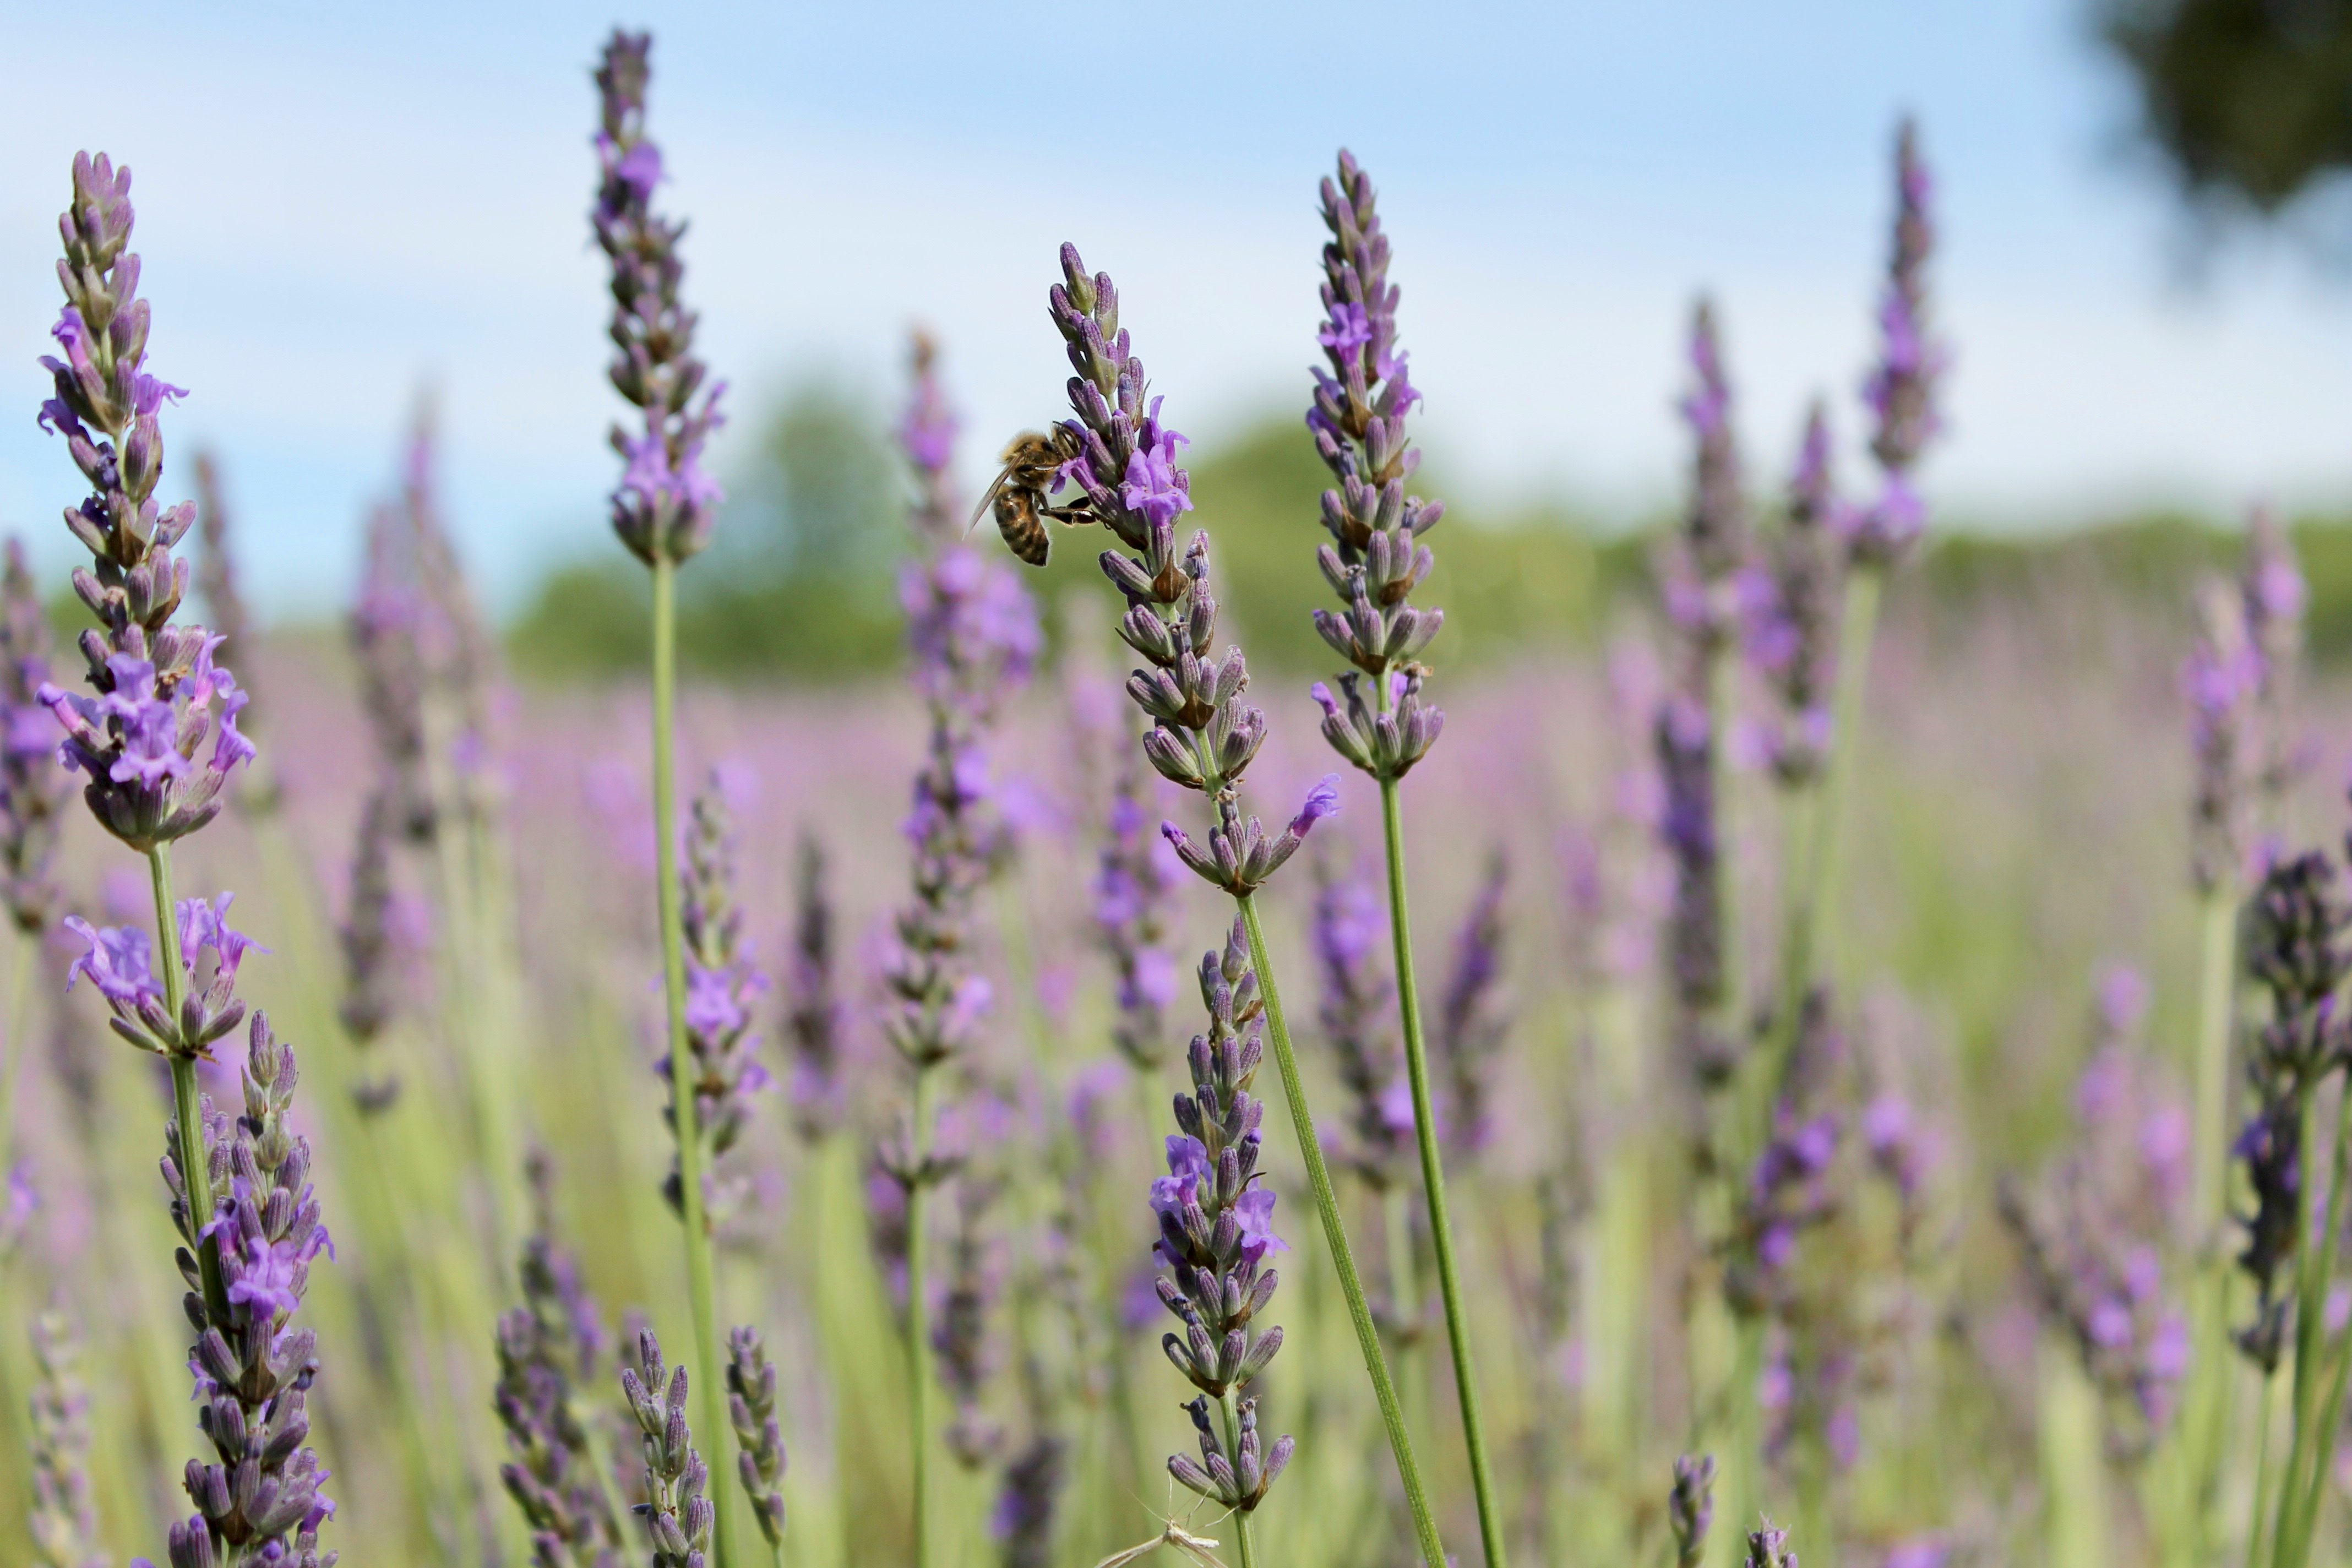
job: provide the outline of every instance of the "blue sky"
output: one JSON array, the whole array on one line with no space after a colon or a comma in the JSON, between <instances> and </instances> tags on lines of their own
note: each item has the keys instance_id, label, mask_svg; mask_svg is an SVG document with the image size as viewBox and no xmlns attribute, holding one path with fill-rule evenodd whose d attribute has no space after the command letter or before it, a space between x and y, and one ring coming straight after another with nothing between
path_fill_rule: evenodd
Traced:
<instances>
[{"instance_id":1,"label":"blue sky","mask_svg":"<svg viewBox=\"0 0 2352 1568\"><path fill-rule=\"evenodd\" d=\"M1778 469L1808 395L1831 394L1849 447L1886 213L1885 142L1898 111L1917 112L1941 183L1940 318L1956 348L1951 435L1929 473L1949 512L2024 525L2145 501L2352 500L2352 296L2282 244L2241 246L2193 291L2171 265L2179 226L2155 181L2116 153L2129 107L2076 6L2041 0L1791 0L1779 5L1654 0L1642 5L649 5L627 19L656 29L654 131L666 148L708 353L752 416L795 374L823 365L888 396L909 322L936 328L968 429L986 440L1053 414L1063 373L1042 300L1063 237L1119 279L1128 322L1177 424L1203 443L1301 399L1316 310L1315 182L1344 141L1381 183L1431 447L1454 485L1499 500L1556 492L1622 518L1675 492L1677 333L1696 289L1719 298L1755 462ZM101 66L76 13L16 7L16 79L0 98L0 327L21 419L0 419L0 518L62 563L71 467L32 421L57 296L50 259L72 152L101 146L133 166L156 369L194 394L166 426L175 453L207 441L224 455L258 595L279 616L334 614L354 569L359 518L385 479L415 389L429 382L445 407L452 508L493 596L510 605L547 563L610 549L598 500L610 482L599 261L586 241L594 14L555 5L288 5L223 2L112 10Z\"/></svg>"}]
</instances>

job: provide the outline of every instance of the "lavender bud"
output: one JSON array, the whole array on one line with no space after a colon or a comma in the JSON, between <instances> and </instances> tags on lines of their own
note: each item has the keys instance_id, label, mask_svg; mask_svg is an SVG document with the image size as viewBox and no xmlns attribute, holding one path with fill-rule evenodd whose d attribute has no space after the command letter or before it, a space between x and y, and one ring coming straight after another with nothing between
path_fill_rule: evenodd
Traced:
<instances>
[{"instance_id":1,"label":"lavender bud","mask_svg":"<svg viewBox=\"0 0 2352 1568\"><path fill-rule=\"evenodd\" d=\"M755 1329L746 1326L730 1330L728 1376L730 1416L738 1439L740 1473L761 1532L772 1546L781 1545L784 1525L784 1503L779 1488L786 1462L776 1409L776 1377Z\"/></svg>"},{"instance_id":2,"label":"lavender bud","mask_svg":"<svg viewBox=\"0 0 2352 1568\"><path fill-rule=\"evenodd\" d=\"M1842 519L1849 558L1858 564L1884 565L1898 558L1924 531L1927 510L1911 475L1922 451L1942 426L1934 394L1949 359L1945 346L1934 338L1928 319L1925 271L1933 246L1930 175L1919 156L1916 124L1906 119L1898 131L1895 148L1896 207L1887 276L1878 312L1881 353L1862 391L1875 425L1870 447L1882 472L1877 500Z\"/></svg>"},{"instance_id":3,"label":"lavender bud","mask_svg":"<svg viewBox=\"0 0 2352 1568\"><path fill-rule=\"evenodd\" d=\"M1667 1504L1668 1521L1675 1542L1678 1568L1696 1568L1703 1561L1706 1539L1712 1519L1716 1465L1712 1455L1683 1455L1675 1460Z\"/></svg>"}]
</instances>

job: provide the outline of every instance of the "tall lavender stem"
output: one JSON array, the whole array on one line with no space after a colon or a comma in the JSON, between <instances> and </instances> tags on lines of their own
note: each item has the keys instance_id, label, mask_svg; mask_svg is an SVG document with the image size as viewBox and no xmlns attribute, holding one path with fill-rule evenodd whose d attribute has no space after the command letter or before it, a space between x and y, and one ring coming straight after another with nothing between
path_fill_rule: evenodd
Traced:
<instances>
[{"instance_id":1,"label":"tall lavender stem","mask_svg":"<svg viewBox=\"0 0 2352 1568\"><path fill-rule=\"evenodd\" d=\"M1242 809L1238 784L1265 734L1263 712L1240 700L1248 678L1239 648L1214 655L1217 603L1210 589L1209 540L1201 531L1179 555L1173 521L1192 507L1188 477L1175 460L1185 437L1160 421L1157 397L1146 405L1146 376L1118 321L1117 292L1108 274L1088 274L1075 246L1061 250L1064 280L1049 291L1049 308L1076 374L1066 384L1074 416L1056 429L1073 455L1054 472L1054 486L1080 491L1066 513L1072 521L1101 521L1124 548L1103 552L1101 568L1128 602L1118 634L1150 667L1132 673L1127 690L1154 725L1142 739L1146 758L1170 782L1204 795L1214 814L1205 849L1171 823L1161 829L1188 868L1236 900L1265 1002L1268 1032L1308 1180L1429 1568L1444 1568L1444 1552L1305 1095L1253 895L1297 850L1316 821L1338 809L1336 777L1322 781L1282 833L1273 835ZM1434 737L1434 726L1424 717L1412 731L1423 750Z\"/></svg>"},{"instance_id":2,"label":"tall lavender stem","mask_svg":"<svg viewBox=\"0 0 2352 1568\"><path fill-rule=\"evenodd\" d=\"M31 1403L31 1504L29 1524L35 1555L43 1568L102 1568L109 1561L100 1551L89 1469L89 1395L79 1374L79 1342L68 1318L53 1307L40 1311L33 1324L33 1345L38 1379Z\"/></svg>"},{"instance_id":3,"label":"tall lavender stem","mask_svg":"<svg viewBox=\"0 0 2352 1568\"><path fill-rule=\"evenodd\" d=\"M610 440L627 465L611 502L618 538L652 570L653 784L657 900L685 1250L706 1431L722 1426L714 1265L706 1215L697 1095L687 1082L687 983L675 837L676 573L709 542L721 491L701 466L702 448L718 423L723 382L703 390L708 366L691 352L696 318L678 297L684 268L677 247L686 226L654 214L650 197L662 174L662 153L645 132L651 36L614 30L594 75L603 110L594 143L601 173L592 229L612 265L611 381L622 396L644 413L641 434L614 426ZM730 1509L718 1507L716 1568L735 1568Z\"/></svg>"},{"instance_id":4,"label":"tall lavender stem","mask_svg":"<svg viewBox=\"0 0 2352 1568\"><path fill-rule=\"evenodd\" d=\"M1442 610L1412 608L1408 596L1433 568L1433 552L1418 540L1443 517L1443 504L1406 493L1420 458L1406 436L1405 417L1423 395L1410 384L1405 354L1395 347L1398 289L1388 281L1390 252L1370 178L1343 149L1335 176L1321 184L1322 213L1331 237L1323 248L1325 322L1318 334L1329 368L1318 368L1307 423L1339 487L1321 495L1322 521L1332 538L1317 552L1323 576L1347 606L1344 612L1316 611L1318 632L1353 668L1341 678L1346 710L1318 683L1326 739L1343 758L1377 781L1381 792L1399 1005L1424 1190L1486 1561L1493 1568L1506 1563L1507 1541L1488 1455L1446 1194L1411 936L1399 784L1438 739L1444 715L1420 697L1427 671L1418 658L1443 626ZM1369 707L1360 692L1360 677L1372 685Z\"/></svg>"},{"instance_id":5,"label":"tall lavender stem","mask_svg":"<svg viewBox=\"0 0 2352 1568\"><path fill-rule=\"evenodd\" d=\"M957 1152L933 1147L938 1071L964 1054L992 996L988 981L970 968L971 904L993 867L1002 830L989 812L986 744L1003 704L1024 684L1041 643L1034 608L1017 579L961 541L950 479L954 427L937 381L933 346L919 336L914 346L914 392L900 436L919 488L911 518L921 555L904 568L900 586L917 683L929 716L927 748L905 831L912 847L911 898L896 921L898 943L886 977L892 999L884 1029L912 1073L910 1118L883 1164L904 1193L907 1282L905 1321L911 1429L916 1568L930 1568L935 1544L930 1518L932 1341L929 1320L927 1194L956 1171Z\"/></svg>"}]
</instances>

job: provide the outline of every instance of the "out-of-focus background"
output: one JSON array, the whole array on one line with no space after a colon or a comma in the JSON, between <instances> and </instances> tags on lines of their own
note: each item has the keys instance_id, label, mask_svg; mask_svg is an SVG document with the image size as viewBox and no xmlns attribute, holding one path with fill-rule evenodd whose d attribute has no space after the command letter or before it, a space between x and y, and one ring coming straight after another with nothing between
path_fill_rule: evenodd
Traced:
<instances>
[{"instance_id":1,"label":"out-of-focus background","mask_svg":"<svg viewBox=\"0 0 2352 1568\"><path fill-rule=\"evenodd\" d=\"M881 440L910 322L940 334L975 483L984 448L1055 412L1059 350L1042 316L1061 239L1120 278L1138 342L1198 463L1211 520L1300 503L1314 467L1295 435L1316 318L1314 181L1343 141L1376 172L1396 232L1433 484L1464 522L1449 567L1505 560L1533 574L1507 636L1552 634L1591 619L1595 551L1668 510L1678 492L1677 332L1695 291L1718 295L1754 466L1777 472L1807 397L1827 395L1851 451L1885 217L1885 137L1898 111L1918 114L1940 182L1939 313L1960 354L1948 385L1950 428L1928 468L1943 533L2015 541L2153 519L2221 525L2256 497L2316 521L2352 508L2352 291L2343 287L2341 7L2305 1L2190 6L2185 67L2146 42L2119 47L2116 15L2054 0L1804 1L1769 7L1675 2L1648 5L1112 6L1077 21L1055 7L656 5L657 115L706 344L733 413L713 455L730 489L728 586L802 606L748 646L699 647L698 662L730 675L889 661L896 492ZM97 46L75 12L24 7L0 112L0 305L25 409L41 395L53 222L72 152L102 146L134 167L161 374L192 389L173 438L219 451L247 546L249 591L273 625L331 623L358 570L360 526L421 391L437 397L458 542L496 613L537 629L518 652L526 674L632 659L629 577L604 527L603 273L583 221L591 32L569 5L321 7L231 2L120 8ZM0 516L64 564L58 454L26 416L0 424ZM1242 613L1276 636L1301 617L1247 603ZM2334 613L2322 553L2318 642Z\"/></svg>"}]
</instances>

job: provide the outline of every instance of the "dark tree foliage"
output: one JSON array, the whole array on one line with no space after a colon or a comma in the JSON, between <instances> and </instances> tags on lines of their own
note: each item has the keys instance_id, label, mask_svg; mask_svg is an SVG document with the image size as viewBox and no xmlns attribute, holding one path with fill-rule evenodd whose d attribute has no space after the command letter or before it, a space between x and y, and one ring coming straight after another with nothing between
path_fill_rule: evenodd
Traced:
<instances>
[{"instance_id":1,"label":"dark tree foliage","mask_svg":"<svg viewBox=\"0 0 2352 1568\"><path fill-rule=\"evenodd\" d=\"M2142 132L2167 163L2190 203L2211 216L2234 212L2273 216L2352 163L2352 0L2100 0L2103 37L2131 70L2138 89Z\"/></svg>"}]
</instances>

